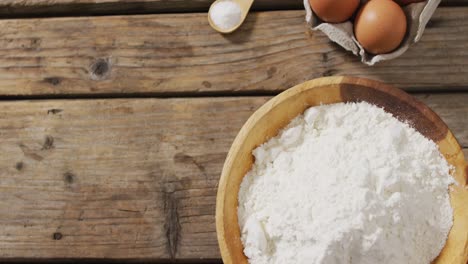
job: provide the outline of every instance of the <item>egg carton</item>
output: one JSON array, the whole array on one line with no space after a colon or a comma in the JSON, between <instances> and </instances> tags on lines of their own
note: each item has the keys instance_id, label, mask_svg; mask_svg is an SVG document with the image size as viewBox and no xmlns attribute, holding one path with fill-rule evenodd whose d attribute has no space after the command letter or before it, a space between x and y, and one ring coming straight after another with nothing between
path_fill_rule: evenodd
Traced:
<instances>
[{"instance_id":1,"label":"egg carton","mask_svg":"<svg viewBox=\"0 0 468 264\"><path fill-rule=\"evenodd\" d=\"M342 23L326 23L320 20L312 11L308 0L304 0L304 4L306 12L306 20L313 30L320 30L331 40L357 56L360 56L362 62L368 65L373 65L378 62L396 58L403 54L411 45L419 41L429 20L432 16L439 4L441 0L428 0L424 2L415 3L402 7L407 17L407 32L405 37L399 47L395 50L389 53L376 55L372 54L366 52L356 39L354 35L353 23L350 20ZM361 1L361 4L363 4L368 1Z\"/></svg>"}]
</instances>

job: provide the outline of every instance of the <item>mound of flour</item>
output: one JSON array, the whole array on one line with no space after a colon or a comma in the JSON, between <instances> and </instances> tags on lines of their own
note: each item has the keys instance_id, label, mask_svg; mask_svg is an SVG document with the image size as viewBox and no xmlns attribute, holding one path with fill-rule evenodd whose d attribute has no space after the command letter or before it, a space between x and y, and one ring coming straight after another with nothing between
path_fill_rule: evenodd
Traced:
<instances>
[{"instance_id":1,"label":"mound of flour","mask_svg":"<svg viewBox=\"0 0 468 264\"><path fill-rule=\"evenodd\" d=\"M365 103L343 103L309 108L304 114L296 118L277 136L254 150L255 162L251 170L244 178L240 188L238 214L244 251L251 264L318 263L322 264L355 263L363 264L388 263L428 264L440 253L453 222L452 210L447 189L452 182L449 165L441 155L436 144L423 136L408 125L399 121L381 108Z\"/></svg>"}]
</instances>

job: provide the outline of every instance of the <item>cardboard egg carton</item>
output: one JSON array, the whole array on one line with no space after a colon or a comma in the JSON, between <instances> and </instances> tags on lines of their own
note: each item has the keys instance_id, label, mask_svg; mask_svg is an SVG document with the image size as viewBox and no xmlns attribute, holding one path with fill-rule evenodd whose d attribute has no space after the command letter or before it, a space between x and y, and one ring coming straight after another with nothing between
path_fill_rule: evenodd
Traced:
<instances>
[{"instance_id":1,"label":"cardboard egg carton","mask_svg":"<svg viewBox=\"0 0 468 264\"><path fill-rule=\"evenodd\" d=\"M357 56L360 56L362 62L368 65L373 65L379 61L390 60L402 55L411 45L419 41L423 33L427 23L432 16L439 4L441 0L429 0L422 2L410 4L402 7L407 17L407 32L405 37L400 46L395 50L390 53L375 55L366 52L358 42L354 35L353 23L350 21L335 24L322 22L312 11L308 0L304 0L304 4L306 11L306 20L313 30L319 30L326 34L330 40L334 41L345 49L352 52ZM368 2L361 0L361 4Z\"/></svg>"}]
</instances>

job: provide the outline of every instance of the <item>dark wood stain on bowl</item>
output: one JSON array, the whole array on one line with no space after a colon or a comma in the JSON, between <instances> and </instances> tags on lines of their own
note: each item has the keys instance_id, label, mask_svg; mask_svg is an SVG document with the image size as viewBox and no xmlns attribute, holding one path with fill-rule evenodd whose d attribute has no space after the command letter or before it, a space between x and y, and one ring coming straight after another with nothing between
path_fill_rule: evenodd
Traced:
<instances>
[{"instance_id":1,"label":"dark wood stain on bowl","mask_svg":"<svg viewBox=\"0 0 468 264\"><path fill-rule=\"evenodd\" d=\"M464 181L468 183L468 163L465 168L465 177L466 181Z\"/></svg>"},{"instance_id":2,"label":"dark wood stain on bowl","mask_svg":"<svg viewBox=\"0 0 468 264\"><path fill-rule=\"evenodd\" d=\"M405 92L399 89L373 81L369 81L369 83L352 84L347 82L341 84L340 91L343 101L350 102L358 102L365 101L383 108L388 112L391 113L401 121L406 122L426 137L436 142L444 139L448 132L448 128L438 115L436 114L421 102Z\"/></svg>"}]
</instances>

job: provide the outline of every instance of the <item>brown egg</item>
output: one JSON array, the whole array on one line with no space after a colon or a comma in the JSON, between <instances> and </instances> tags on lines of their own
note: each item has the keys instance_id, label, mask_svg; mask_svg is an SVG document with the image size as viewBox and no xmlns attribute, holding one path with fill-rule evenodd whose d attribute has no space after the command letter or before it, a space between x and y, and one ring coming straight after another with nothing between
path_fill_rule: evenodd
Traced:
<instances>
[{"instance_id":1,"label":"brown egg","mask_svg":"<svg viewBox=\"0 0 468 264\"><path fill-rule=\"evenodd\" d=\"M309 4L316 15L322 20L326 22L333 23L338 23L343 22L347 20L351 17L358 7L360 2L359 0L309 0Z\"/></svg>"},{"instance_id":2,"label":"brown egg","mask_svg":"<svg viewBox=\"0 0 468 264\"><path fill-rule=\"evenodd\" d=\"M361 8L356 17L354 25L354 29L355 37L367 52L374 54L379 54L388 53L396 49L401 43L406 33L407 24L406 17L403 10L398 4L391 0L371 0Z\"/></svg>"}]
</instances>

